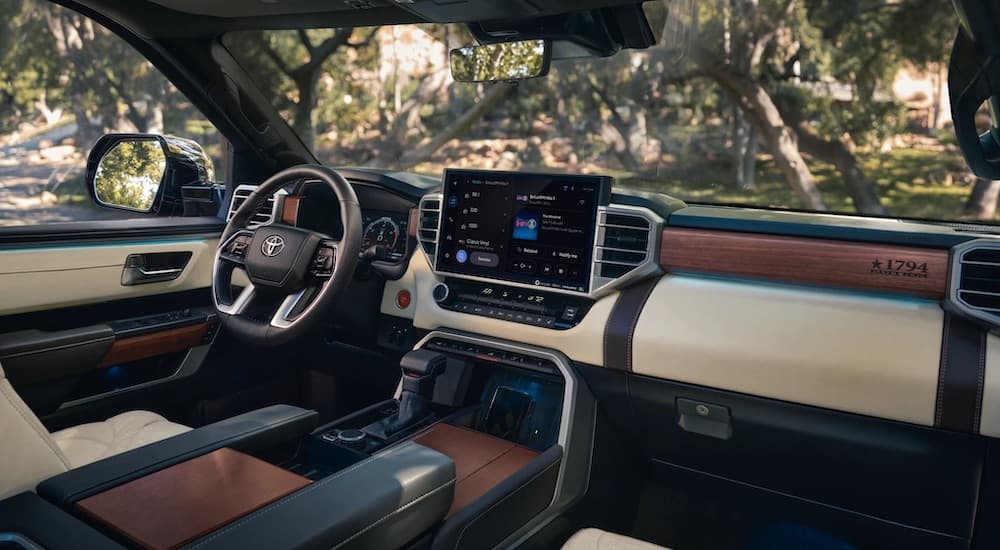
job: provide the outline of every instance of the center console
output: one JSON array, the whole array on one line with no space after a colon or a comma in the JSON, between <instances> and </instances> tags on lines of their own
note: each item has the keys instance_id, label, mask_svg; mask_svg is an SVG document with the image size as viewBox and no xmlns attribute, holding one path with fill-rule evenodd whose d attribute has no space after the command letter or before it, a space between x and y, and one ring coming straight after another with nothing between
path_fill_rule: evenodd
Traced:
<instances>
[{"instance_id":1,"label":"center console","mask_svg":"<svg viewBox=\"0 0 1000 550\"><path fill-rule=\"evenodd\" d=\"M556 351L449 331L436 331L427 335L402 361L402 380L395 399L379 403L315 430L312 437L276 463L298 474L317 479L405 444L415 443L449 457L455 466L454 496L442 523L434 535L432 548L485 548L509 544L535 531L586 492L593 432L594 403L588 389L576 377L566 358Z\"/></svg>"},{"instance_id":2,"label":"center console","mask_svg":"<svg viewBox=\"0 0 1000 550\"><path fill-rule=\"evenodd\" d=\"M532 535L587 492L595 406L593 398L562 353L448 330L429 333L401 362L402 378L396 397L316 428L317 413L287 406L274 406L207 426L61 474L38 485L37 496L22 496L34 510L0 526L29 538L17 547L49 540L40 518L64 523L107 547L184 548L260 547L265 548L398 548L418 543L418 547L436 549L510 547ZM74 547L72 539L44 545L48 548Z\"/></svg>"}]
</instances>

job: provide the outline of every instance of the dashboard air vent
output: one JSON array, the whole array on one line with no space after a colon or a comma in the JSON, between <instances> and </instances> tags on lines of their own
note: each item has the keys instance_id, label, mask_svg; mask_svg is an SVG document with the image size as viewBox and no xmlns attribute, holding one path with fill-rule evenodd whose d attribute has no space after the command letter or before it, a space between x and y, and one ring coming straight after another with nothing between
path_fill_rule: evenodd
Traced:
<instances>
[{"instance_id":1,"label":"dashboard air vent","mask_svg":"<svg viewBox=\"0 0 1000 550\"><path fill-rule=\"evenodd\" d=\"M276 197L272 195L259 205L257 211L253 216L249 225L252 226L257 226L272 222L275 218L276 206ZM227 222L231 219L235 213L243 203L255 190L257 186L249 185L239 185L235 191L233 197L227 216Z\"/></svg>"},{"instance_id":2,"label":"dashboard air vent","mask_svg":"<svg viewBox=\"0 0 1000 550\"><path fill-rule=\"evenodd\" d=\"M652 255L652 248L655 240L651 230L653 223L644 216L610 211L600 214L598 226L598 242L595 254L596 276L608 279L617 279L645 264Z\"/></svg>"},{"instance_id":3,"label":"dashboard air vent","mask_svg":"<svg viewBox=\"0 0 1000 550\"><path fill-rule=\"evenodd\" d=\"M973 316L992 323L1000 323L1000 243L984 240L970 242L956 248L953 257L951 288L951 301Z\"/></svg>"},{"instance_id":4,"label":"dashboard air vent","mask_svg":"<svg viewBox=\"0 0 1000 550\"><path fill-rule=\"evenodd\" d=\"M417 234L420 243L432 266L434 266L438 240L438 230L441 212L441 195L436 194L426 196L421 199L419 209L419 222Z\"/></svg>"}]
</instances>

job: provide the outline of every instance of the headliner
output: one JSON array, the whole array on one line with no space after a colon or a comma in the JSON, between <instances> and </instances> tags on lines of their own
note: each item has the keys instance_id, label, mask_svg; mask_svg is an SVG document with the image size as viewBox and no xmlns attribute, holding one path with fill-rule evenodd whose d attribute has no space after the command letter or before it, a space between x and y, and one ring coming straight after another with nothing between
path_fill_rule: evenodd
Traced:
<instances>
[{"instance_id":1,"label":"headliner","mask_svg":"<svg viewBox=\"0 0 1000 550\"><path fill-rule=\"evenodd\" d=\"M118 22L140 36L147 38L184 38L214 36L228 31L255 29L321 28L386 25L426 22L449 23L504 19L524 19L610 6L636 4L644 0L414 0L324 0L131 0L125 3L118 0L55 0L61 2L77 2Z\"/></svg>"}]
</instances>

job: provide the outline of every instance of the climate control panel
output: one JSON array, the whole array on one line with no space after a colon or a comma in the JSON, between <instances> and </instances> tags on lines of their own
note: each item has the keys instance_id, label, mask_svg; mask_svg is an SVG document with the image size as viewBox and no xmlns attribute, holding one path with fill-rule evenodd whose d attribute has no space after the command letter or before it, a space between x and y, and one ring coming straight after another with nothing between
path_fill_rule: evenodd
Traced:
<instances>
[{"instance_id":1,"label":"climate control panel","mask_svg":"<svg viewBox=\"0 0 1000 550\"><path fill-rule=\"evenodd\" d=\"M577 325L583 318L594 302L589 299L566 294L540 291L496 284L449 278L443 282L437 284L433 290L433 297L440 307L448 310L493 318L515 323L532 325L557 330L565 330Z\"/></svg>"}]
</instances>

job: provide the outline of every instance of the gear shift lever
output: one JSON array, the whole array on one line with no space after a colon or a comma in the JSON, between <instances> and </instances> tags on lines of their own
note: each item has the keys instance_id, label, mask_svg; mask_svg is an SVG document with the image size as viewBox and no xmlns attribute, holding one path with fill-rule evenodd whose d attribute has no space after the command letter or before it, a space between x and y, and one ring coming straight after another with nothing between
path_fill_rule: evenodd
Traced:
<instances>
[{"instance_id":1,"label":"gear shift lever","mask_svg":"<svg viewBox=\"0 0 1000 550\"><path fill-rule=\"evenodd\" d=\"M426 350L416 350L408 353L401 359L402 379L402 388L398 412L382 420L366 426L363 430L373 436L386 440L392 436L416 425L428 415L430 404L433 400L434 387L437 377L444 372L447 360L446 355Z\"/></svg>"}]
</instances>

